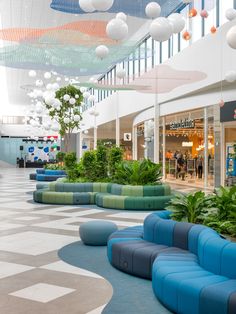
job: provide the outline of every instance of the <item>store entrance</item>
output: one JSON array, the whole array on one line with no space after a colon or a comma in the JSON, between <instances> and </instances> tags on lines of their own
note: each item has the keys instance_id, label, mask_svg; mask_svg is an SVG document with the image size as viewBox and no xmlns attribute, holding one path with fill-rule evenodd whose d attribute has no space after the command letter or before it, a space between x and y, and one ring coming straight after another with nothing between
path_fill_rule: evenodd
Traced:
<instances>
[{"instance_id":1,"label":"store entrance","mask_svg":"<svg viewBox=\"0 0 236 314\"><path fill-rule=\"evenodd\" d=\"M225 184L228 186L236 185L236 122L232 122L228 123L225 123L225 132L224 130L225 138L225 155L226 159L225 166L226 171L225 176Z\"/></svg>"},{"instance_id":2,"label":"store entrance","mask_svg":"<svg viewBox=\"0 0 236 314\"><path fill-rule=\"evenodd\" d=\"M204 158L205 154L204 135L204 117L203 110L199 110L190 113L165 117L165 151L166 173L166 179L178 183L203 187L204 183ZM208 168L207 179L209 187L214 185L214 138L213 117L208 119L208 133L207 162Z\"/></svg>"}]
</instances>

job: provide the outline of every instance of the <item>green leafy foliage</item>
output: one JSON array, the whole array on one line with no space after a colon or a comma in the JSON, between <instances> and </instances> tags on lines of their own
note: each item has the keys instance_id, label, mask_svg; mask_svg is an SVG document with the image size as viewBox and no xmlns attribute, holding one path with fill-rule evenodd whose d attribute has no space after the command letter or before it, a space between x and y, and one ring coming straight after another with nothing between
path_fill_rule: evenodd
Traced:
<instances>
[{"instance_id":1,"label":"green leafy foliage","mask_svg":"<svg viewBox=\"0 0 236 314\"><path fill-rule=\"evenodd\" d=\"M64 158L65 165L66 169L71 170L73 170L75 168L77 160L76 153L74 152L70 152L66 154Z\"/></svg>"},{"instance_id":2,"label":"green leafy foliage","mask_svg":"<svg viewBox=\"0 0 236 314\"><path fill-rule=\"evenodd\" d=\"M221 187L215 191L215 194L211 197L209 206L210 208L209 214L204 218L204 224L208 226L213 228L220 233L227 234L232 236L236 236L236 186L231 187Z\"/></svg>"},{"instance_id":3,"label":"green leafy foliage","mask_svg":"<svg viewBox=\"0 0 236 314\"><path fill-rule=\"evenodd\" d=\"M110 148L108 155L108 169L110 177L113 178L117 169L118 165L122 162L123 158L123 153L124 153L123 149L119 147L114 146Z\"/></svg>"},{"instance_id":4,"label":"green leafy foliage","mask_svg":"<svg viewBox=\"0 0 236 314\"><path fill-rule=\"evenodd\" d=\"M73 129L79 128L80 122L81 118L82 119L80 111L81 102L83 101L83 97L81 91L77 88L75 86L69 85L59 89L56 93L56 94L55 98L59 100L61 102L61 106L57 109L55 108L50 104L45 103L46 108L49 110L49 114L52 119L57 121L59 123L60 127L60 133L63 137L66 133L71 133ZM66 95L66 94L75 99L76 103L72 105L68 102L70 101L65 101L63 97ZM74 121L72 117L77 114L80 118L80 120L78 121ZM70 122L65 124L64 119L65 118L69 118Z\"/></svg>"},{"instance_id":5,"label":"green leafy foliage","mask_svg":"<svg viewBox=\"0 0 236 314\"><path fill-rule=\"evenodd\" d=\"M170 216L175 220L180 221L184 220L190 223L197 223L202 221L203 214L207 212L207 208L209 203L209 197L206 196L204 192L200 191L197 192L193 194L178 194L173 198L170 201L170 205L166 208L174 213Z\"/></svg>"},{"instance_id":6,"label":"green leafy foliage","mask_svg":"<svg viewBox=\"0 0 236 314\"><path fill-rule=\"evenodd\" d=\"M82 160L81 160L83 167L84 171L84 175L88 180L93 182L97 180L96 173L96 159L97 161L96 155L96 151L86 151L83 156Z\"/></svg>"},{"instance_id":7,"label":"green leafy foliage","mask_svg":"<svg viewBox=\"0 0 236 314\"><path fill-rule=\"evenodd\" d=\"M64 160L66 153L64 152L58 152L56 155L56 161L59 162L64 162Z\"/></svg>"},{"instance_id":8,"label":"green leafy foliage","mask_svg":"<svg viewBox=\"0 0 236 314\"><path fill-rule=\"evenodd\" d=\"M119 164L118 165L114 176L115 182L119 183L119 184L142 185L147 185L156 184L160 183L160 181L162 177L161 170L161 166L152 162L148 159L145 159L141 161L124 161Z\"/></svg>"},{"instance_id":9,"label":"green leafy foliage","mask_svg":"<svg viewBox=\"0 0 236 314\"><path fill-rule=\"evenodd\" d=\"M51 170L65 170L65 166L55 163L56 164L47 164L43 167L46 169Z\"/></svg>"},{"instance_id":10,"label":"green leafy foliage","mask_svg":"<svg viewBox=\"0 0 236 314\"><path fill-rule=\"evenodd\" d=\"M94 169L96 174L97 179L100 180L106 179L108 176L108 150L105 146L101 145L99 146L98 147L96 153L96 169Z\"/></svg>"}]
</instances>

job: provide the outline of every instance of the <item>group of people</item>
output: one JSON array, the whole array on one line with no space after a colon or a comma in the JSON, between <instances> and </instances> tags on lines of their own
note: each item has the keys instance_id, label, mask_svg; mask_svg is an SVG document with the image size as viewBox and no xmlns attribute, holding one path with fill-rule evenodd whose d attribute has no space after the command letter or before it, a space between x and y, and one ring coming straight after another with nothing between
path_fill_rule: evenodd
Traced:
<instances>
[{"instance_id":1,"label":"group of people","mask_svg":"<svg viewBox=\"0 0 236 314\"><path fill-rule=\"evenodd\" d=\"M189 151L187 151L183 153L181 151L177 151L173 153L169 150L166 155L166 160L171 159L176 159L176 168L175 170L176 178L182 178L182 180L186 180L185 179L187 172L191 175L192 178L194 171L199 179L202 179L203 171L203 164L204 166L203 156L199 154L200 155L196 155L195 154L194 159ZM194 163L193 163L191 168L188 169L187 164L188 159L189 160L194 160Z\"/></svg>"}]
</instances>

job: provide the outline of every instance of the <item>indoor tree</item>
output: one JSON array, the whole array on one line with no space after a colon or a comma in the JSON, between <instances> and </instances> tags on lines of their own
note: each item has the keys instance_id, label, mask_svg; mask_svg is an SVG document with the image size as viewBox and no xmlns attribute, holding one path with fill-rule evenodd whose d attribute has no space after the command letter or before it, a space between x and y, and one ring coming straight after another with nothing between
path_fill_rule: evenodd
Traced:
<instances>
[{"instance_id":1,"label":"indoor tree","mask_svg":"<svg viewBox=\"0 0 236 314\"><path fill-rule=\"evenodd\" d=\"M63 87L56 91L54 98L45 99L45 105L49 112L50 118L58 123L60 128L59 132L62 137L64 137L65 150L66 152L70 151L70 145L71 135L74 131L80 127L80 122L82 118L80 110L81 104L83 100L83 95L79 89L72 85L67 86Z\"/></svg>"}]
</instances>

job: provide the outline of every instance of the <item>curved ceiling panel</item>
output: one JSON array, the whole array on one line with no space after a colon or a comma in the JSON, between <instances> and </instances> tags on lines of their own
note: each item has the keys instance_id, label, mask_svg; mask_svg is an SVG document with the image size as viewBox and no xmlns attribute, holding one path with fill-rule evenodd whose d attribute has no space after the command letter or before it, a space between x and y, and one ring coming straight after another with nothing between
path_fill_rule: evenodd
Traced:
<instances>
[{"instance_id":1,"label":"curved ceiling panel","mask_svg":"<svg viewBox=\"0 0 236 314\"><path fill-rule=\"evenodd\" d=\"M146 5L152 0L114 0L114 4L108 12L113 13L123 12L128 15L142 18L146 18L145 11ZM68 13L79 14L85 14L85 12L81 10L78 0L52 0L51 8L56 10ZM159 0L158 2L162 8L162 15L165 16L169 14L180 4L184 2L180 0Z\"/></svg>"}]
</instances>

